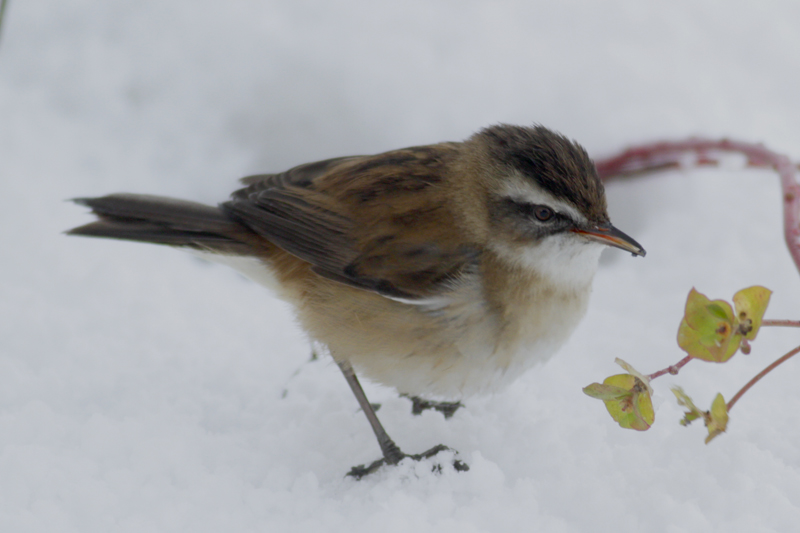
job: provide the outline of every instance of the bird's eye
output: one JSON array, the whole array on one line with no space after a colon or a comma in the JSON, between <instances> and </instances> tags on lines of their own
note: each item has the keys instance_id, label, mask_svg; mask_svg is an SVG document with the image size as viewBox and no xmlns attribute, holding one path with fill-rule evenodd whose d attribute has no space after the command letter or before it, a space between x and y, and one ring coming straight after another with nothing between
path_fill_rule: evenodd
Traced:
<instances>
[{"instance_id":1,"label":"bird's eye","mask_svg":"<svg viewBox=\"0 0 800 533\"><path fill-rule=\"evenodd\" d=\"M540 221L547 221L551 219L554 215L554 211L550 208L546 206L539 205L534 207L533 212L534 216Z\"/></svg>"}]
</instances>

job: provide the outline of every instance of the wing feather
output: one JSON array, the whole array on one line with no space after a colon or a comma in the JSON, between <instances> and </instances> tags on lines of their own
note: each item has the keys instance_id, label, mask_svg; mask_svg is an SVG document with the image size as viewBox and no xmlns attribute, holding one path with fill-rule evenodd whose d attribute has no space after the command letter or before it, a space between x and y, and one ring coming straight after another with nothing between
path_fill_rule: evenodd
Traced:
<instances>
[{"instance_id":1,"label":"wing feather","mask_svg":"<svg viewBox=\"0 0 800 533\"><path fill-rule=\"evenodd\" d=\"M373 156L358 156L332 159L299 166L280 174L251 176L242 180L247 186L233 194L231 200L220 206L228 215L288 252L311 264L316 273L329 279L398 299L410 301L437 297L447 292L465 276L475 274L481 248L475 243L464 243L457 217L442 194L442 181L448 179L448 163L458 155L457 144L445 144L405 149Z\"/></svg>"}]
</instances>

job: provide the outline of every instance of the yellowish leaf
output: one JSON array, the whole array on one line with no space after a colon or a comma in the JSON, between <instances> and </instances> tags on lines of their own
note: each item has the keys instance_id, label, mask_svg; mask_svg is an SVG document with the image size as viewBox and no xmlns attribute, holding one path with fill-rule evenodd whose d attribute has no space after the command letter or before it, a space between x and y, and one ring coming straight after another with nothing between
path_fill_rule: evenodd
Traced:
<instances>
[{"instance_id":1,"label":"yellowish leaf","mask_svg":"<svg viewBox=\"0 0 800 533\"><path fill-rule=\"evenodd\" d=\"M755 339L761 324L763 317L773 291L761 286L753 286L748 288L740 290L733 296L733 300L736 311L736 318L740 324L739 329L744 335L746 339L751 341Z\"/></svg>"},{"instance_id":2,"label":"yellowish leaf","mask_svg":"<svg viewBox=\"0 0 800 533\"><path fill-rule=\"evenodd\" d=\"M591 397L603 400L617 400L632 395L631 391L618 386L595 383L592 384L582 389L584 393Z\"/></svg>"},{"instance_id":3,"label":"yellowish leaf","mask_svg":"<svg viewBox=\"0 0 800 533\"><path fill-rule=\"evenodd\" d=\"M735 354L739 347L741 336L736 329L736 321L731 305L722 300L711 301L693 288L688 295L684 316L679 327L678 336L678 345L690 355L696 358L713 362L722 362L726 361Z\"/></svg>"},{"instance_id":4,"label":"yellowish leaf","mask_svg":"<svg viewBox=\"0 0 800 533\"><path fill-rule=\"evenodd\" d=\"M727 425L729 418L726 403L722 395L718 393L713 402L710 410L706 415L705 421L709 433L704 442L707 444L718 435L726 431Z\"/></svg>"},{"instance_id":5,"label":"yellowish leaf","mask_svg":"<svg viewBox=\"0 0 800 533\"><path fill-rule=\"evenodd\" d=\"M671 388L672 391L676 397L679 405L687 407L688 411L684 413L684 418L680 421L681 425L686 426L696 419L705 417L705 413L697 408L689 396L685 393L681 387L676 386Z\"/></svg>"},{"instance_id":6,"label":"yellowish leaf","mask_svg":"<svg viewBox=\"0 0 800 533\"><path fill-rule=\"evenodd\" d=\"M638 371L631 365L625 361L620 358L615 358L614 362L623 368L628 373L640 379L644 383L647 388L648 393L651 395L653 394L653 390L650 384L650 379L646 376Z\"/></svg>"},{"instance_id":7,"label":"yellowish leaf","mask_svg":"<svg viewBox=\"0 0 800 533\"><path fill-rule=\"evenodd\" d=\"M638 378L630 374L618 374L605 379L604 385L616 387L629 391L629 395L612 400L604 400L607 410L614 420L623 428L644 431L648 429L654 421L654 412L650 395L645 384Z\"/></svg>"}]
</instances>

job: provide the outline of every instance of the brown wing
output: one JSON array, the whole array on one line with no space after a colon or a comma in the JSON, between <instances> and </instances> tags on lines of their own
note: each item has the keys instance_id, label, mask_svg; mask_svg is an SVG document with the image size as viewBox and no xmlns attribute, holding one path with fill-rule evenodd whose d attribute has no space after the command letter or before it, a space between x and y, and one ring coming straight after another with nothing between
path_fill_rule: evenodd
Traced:
<instances>
[{"instance_id":1,"label":"brown wing","mask_svg":"<svg viewBox=\"0 0 800 533\"><path fill-rule=\"evenodd\" d=\"M458 145L450 143L400 150L373 156L361 156L333 159L300 166L280 174L247 177L243 180L248 186L234 193L231 200L221 206L229 215L293 255L313 265L313 270L321 276L387 296L414 300L439 295L462 276L475 270L479 254L479 246L463 242L443 184L448 177L448 164L458 154Z\"/></svg>"}]
</instances>

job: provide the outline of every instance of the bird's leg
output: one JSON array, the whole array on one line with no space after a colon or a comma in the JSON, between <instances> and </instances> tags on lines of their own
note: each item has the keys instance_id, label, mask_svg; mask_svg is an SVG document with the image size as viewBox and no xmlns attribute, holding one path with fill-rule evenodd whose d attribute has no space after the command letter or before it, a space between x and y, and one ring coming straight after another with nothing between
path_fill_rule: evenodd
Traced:
<instances>
[{"instance_id":1,"label":"bird's leg","mask_svg":"<svg viewBox=\"0 0 800 533\"><path fill-rule=\"evenodd\" d=\"M375 434L384 457L383 461L393 465L398 463L406 456L389 436L380 422L372 406L367 399L362 387L361 386L350 363L346 361L336 361L342 371L359 404L366 416Z\"/></svg>"},{"instance_id":2,"label":"bird's leg","mask_svg":"<svg viewBox=\"0 0 800 533\"><path fill-rule=\"evenodd\" d=\"M400 397L406 397L412 401L412 414L419 415L426 410L432 409L442 413L447 420L460 408L464 406L460 401L452 402L445 402L429 400L424 399L417 396L412 396L405 394L401 394Z\"/></svg>"},{"instance_id":3,"label":"bird's leg","mask_svg":"<svg viewBox=\"0 0 800 533\"><path fill-rule=\"evenodd\" d=\"M442 451L450 449L443 445L438 445L423 453L414 455L405 455L389 436L380 422L372 406L367 399L351 365L346 361L336 361L343 373L360 406L365 414L376 436L384 457L372 463L368 466L354 466L348 474L358 479L377 470L382 464L396 465L406 456L418 461L433 456ZM453 464L455 469L459 471L465 471L469 469L468 465L459 460L455 460Z\"/></svg>"}]
</instances>

